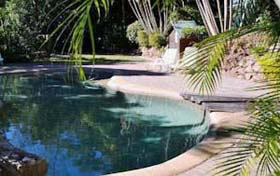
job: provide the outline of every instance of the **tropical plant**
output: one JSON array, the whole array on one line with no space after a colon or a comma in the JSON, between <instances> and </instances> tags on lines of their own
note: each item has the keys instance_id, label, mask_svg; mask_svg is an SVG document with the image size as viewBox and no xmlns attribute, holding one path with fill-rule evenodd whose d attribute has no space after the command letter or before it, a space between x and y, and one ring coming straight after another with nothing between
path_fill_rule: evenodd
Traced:
<instances>
[{"instance_id":1,"label":"tropical plant","mask_svg":"<svg viewBox=\"0 0 280 176\"><path fill-rule=\"evenodd\" d=\"M262 176L279 174L280 168L280 115L279 111L280 89L280 67L274 64L273 77L267 78L260 81L260 85L252 90L266 90L267 92L255 100L256 103L251 104L248 111L251 117L251 121L241 126L239 130L242 132L242 137L237 139L232 147L221 154L220 162L215 166L215 175L258 175ZM195 53L191 53L182 59L180 69L187 70L191 67L193 71L188 77L188 82L191 88L198 89L203 94L212 94L221 81L221 77L224 60L230 42L248 35L263 35L262 41L265 45L260 44L260 46L268 46L265 51L269 55L263 54L273 56L273 52L279 52L279 47L280 32L279 11L280 7L270 2L267 3L261 0L254 2L253 8L248 9L241 22L241 26L237 28L233 28L216 35L211 36L198 44L198 49ZM266 10L270 12L270 19L265 22L257 20L261 13L265 13ZM264 6L257 8L263 11L256 11L255 4L262 2ZM243 7L251 3L250 2L240 1L239 7ZM247 16L249 10L252 15ZM280 56L276 54L276 60ZM265 72L271 72L270 71L266 69Z\"/></svg>"},{"instance_id":2,"label":"tropical plant","mask_svg":"<svg viewBox=\"0 0 280 176\"><path fill-rule=\"evenodd\" d=\"M264 55L258 58L258 60L257 60L261 67L261 70L264 75L267 79L277 79L279 76L280 69L279 71L280 65L280 52L275 52L271 53L269 52Z\"/></svg>"},{"instance_id":3,"label":"tropical plant","mask_svg":"<svg viewBox=\"0 0 280 176\"><path fill-rule=\"evenodd\" d=\"M65 0L60 3L52 9L51 13L56 10L62 6L66 7L59 12L56 16L52 21L51 24L56 22L64 13L68 14L66 17L50 35L49 38L53 38L56 37L55 46L56 44L66 32L67 36L62 49L62 53L66 48L68 46L67 52L73 57L71 57L75 62L78 67L79 76L82 81L86 79L82 66L82 59L83 45L85 34L85 30L87 29L89 33L91 45L92 55L92 62L94 62L95 52L95 47L94 34L93 30L94 28L92 16L92 13L96 13L100 17L102 12L101 11L101 6L106 11L108 10L109 2L108 0L87 0L83 1L77 0L72 1L70 0ZM49 41L47 40L44 44L45 44ZM70 27L70 33L69 29Z\"/></svg>"}]
</instances>

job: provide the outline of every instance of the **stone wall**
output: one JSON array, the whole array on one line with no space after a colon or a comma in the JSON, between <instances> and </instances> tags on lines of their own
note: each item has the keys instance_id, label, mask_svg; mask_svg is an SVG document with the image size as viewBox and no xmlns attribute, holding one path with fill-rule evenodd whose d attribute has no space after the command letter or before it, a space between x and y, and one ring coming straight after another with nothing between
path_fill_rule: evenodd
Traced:
<instances>
[{"instance_id":1,"label":"stone wall","mask_svg":"<svg viewBox=\"0 0 280 176\"><path fill-rule=\"evenodd\" d=\"M260 74L261 69L259 64L258 64L256 56L255 56L251 53L250 52L249 48L251 48L255 46L257 42L261 39L257 36L246 36L241 39L234 41L230 44L230 48L225 59L224 65L223 66L225 71L241 79L252 80L260 80L262 77L261 72Z\"/></svg>"}]
</instances>

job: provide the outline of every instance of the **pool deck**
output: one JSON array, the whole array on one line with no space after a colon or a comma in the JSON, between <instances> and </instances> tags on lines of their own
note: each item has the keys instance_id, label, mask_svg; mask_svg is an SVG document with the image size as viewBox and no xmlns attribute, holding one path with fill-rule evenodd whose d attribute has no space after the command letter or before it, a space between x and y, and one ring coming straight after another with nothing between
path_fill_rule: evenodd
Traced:
<instances>
[{"instance_id":1,"label":"pool deck","mask_svg":"<svg viewBox=\"0 0 280 176\"><path fill-rule=\"evenodd\" d=\"M218 157L220 152L231 145L225 145L224 141L232 141L235 134L222 136L224 135L219 134L219 130L239 124L243 121L247 121L248 119L244 112L231 113L215 112L211 112L210 117L211 127L209 136L201 143L192 149L168 161L158 165L142 169L120 173L111 174L115 176L135 176L139 175L144 176L169 176L173 175L186 176L205 176L210 175L209 170L214 164L214 160ZM123 64L101 65L85 65L84 68L87 69L95 68L97 70L103 70L111 72L115 75L107 81L103 81L99 84L105 85L112 89L130 93L134 93L157 96L162 96L174 99L183 99L181 96L182 93L196 93L198 92L186 88L184 76L177 73L173 74L168 74L151 71L147 69L148 67L147 63L127 63ZM256 92L248 91L248 88L255 86L257 84L251 81L242 80L233 77L227 74L223 74L221 86L217 90L214 95L218 96L239 97L252 98L265 93L261 91ZM46 64L25 64L23 65L8 65L0 67L0 75L3 74L23 73L60 70L66 70L66 65Z\"/></svg>"}]
</instances>

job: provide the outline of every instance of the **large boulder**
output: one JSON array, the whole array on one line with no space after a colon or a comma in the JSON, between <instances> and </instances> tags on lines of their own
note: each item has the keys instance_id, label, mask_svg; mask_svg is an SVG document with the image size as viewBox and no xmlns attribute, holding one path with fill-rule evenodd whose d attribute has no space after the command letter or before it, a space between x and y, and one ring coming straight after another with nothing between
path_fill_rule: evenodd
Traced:
<instances>
[{"instance_id":1,"label":"large boulder","mask_svg":"<svg viewBox=\"0 0 280 176\"><path fill-rule=\"evenodd\" d=\"M41 176L46 175L48 167L47 162L43 159L33 154L29 153L26 152L15 147L7 141L5 139L1 139L0 142L0 175L3 176L19 175L24 176Z\"/></svg>"}]
</instances>

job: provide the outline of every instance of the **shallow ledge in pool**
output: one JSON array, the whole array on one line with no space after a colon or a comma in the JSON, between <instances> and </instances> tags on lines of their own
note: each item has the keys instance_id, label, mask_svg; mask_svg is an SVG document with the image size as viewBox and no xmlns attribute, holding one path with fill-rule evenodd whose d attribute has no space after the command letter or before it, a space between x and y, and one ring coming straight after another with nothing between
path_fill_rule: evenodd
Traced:
<instances>
[{"instance_id":1,"label":"shallow ledge in pool","mask_svg":"<svg viewBox=\"0 0 280 176\"><path fill-rule=\"evenodd\" d=\"M139 94L146 95L163 97L175 99L183 100L183 98L178 92L165 90L152 87L136 85L128 82L121 77L123 76L114 76L107 82L107 86L112 89L115 90L117 90L128 93Z\"/></svg>"},{"instance_id":2,"label":"shallow ledge in pool","mask_svg":"<svg viewBox=\"0 0 280 176\"><path fill-rule=\"evenodd\" d=\"M182 174L184 176L190 176L187 174L183 174L190 170L201 164L219 153L223 150L231 146L232 145L227 142L232 141L237 140L233 138L237 136L223 136L225 137L213 135L205 138L202 142L193 148L182 154L172 159L160 164L146 168L129 171L112 174L108 174L108 176L152 176L171 176L178 175ZM210 115L211 129L212 127L211 133L215 132L217 129L229 127L239 124L242 121L250 119L243 112L237 113L212 112Z\"/></svg>"},{"instance_id":3,"label":"shallow ledge in pool","mask_svg":"<svg viewBox=\"0 0 280 176\"><path fill-rule=\"evenodd\" d=\"M227 136L223 137L218 134L214 134L216 135L206 137L201 143L191 149L180 155L172 159L160 164L145 168L111 174L107 176L134 176L138 175L145 176L169 176L178 175L188 171L197 166L201 164L212 157L216 155L223 150L231 146L232 145L224 141L234 141L233 136ZM170 98L175 99L183 99L178 92L167 91L163 89L159 90L152 87L148 87L136 85L130 83L125 80L120 76L113 76L107 83L108 87L114 90L122 91L128 93L133 93L137 94L157 96ZM239 122L248 120L248 116L246 116L244 112L236 113L213 112L209 114L210 122L210 133L216 133L217 129L233 126L240 123Z\"/></svg>"}]
</instances>

